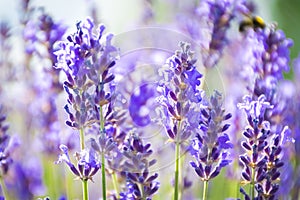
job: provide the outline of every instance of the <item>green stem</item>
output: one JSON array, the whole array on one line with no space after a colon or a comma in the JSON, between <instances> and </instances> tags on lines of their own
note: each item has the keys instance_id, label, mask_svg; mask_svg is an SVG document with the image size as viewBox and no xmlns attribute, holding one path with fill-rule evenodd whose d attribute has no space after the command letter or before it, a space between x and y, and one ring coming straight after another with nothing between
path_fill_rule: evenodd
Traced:
<instances>
[{"instance_id":1,"label":"green stem","mask_svg":"<svg viewBox=\"0 0 300 200\"><path fill-rule=\"evenodd\" d=\"M118 184L117 175L114 171L112 174L112 180L114 189L116 193L116 198L119 199L120 198L119 195Z\"/></svg>"},{"instance_id":2,"label":"green stem","mask_svg":"<svg viewBox=\"0 0 300 200\"><path fill-rule=\"evenodd\" d=\"M102 106L99 107L100 117L100 133L104 133L104 127L105 123L103 114L103 110Z\"/></svg>"},{"instance_id":3,"label":"green stem","mask_svg":"<svg viewBox=\"0 0 300 200\"><path fill-rule=\"evenodd\" d=\"M203 196L202 200L206 200L207 199L208 185L208 180L205 180L203 184Z\"/></svg>"},{"instance_id":4,"label":"green stem","mask_svg":"<svg viewBox=\"0 0 300 200\"><path fill-rule=\"evenodd\" d=\"M103 200L106 200L106 183L105 168L105 157L103 151L101 155L101 159L102 165L101 163L102 173L102 190Z\"/></svg>"},{"instance_id":5,"label":"green stem","mask_svg":"<svg viewBox=\"0 0 300 200\"><path fill-rule=\"evenodd\" d=\"M88 194L88 180L82 180L83 195L83 200L88 200L89 199Z\"/></svg>"},{"instance_id":6,"label":"green stem","mask_svg":"<svg viewBox=\"0 0 300 200\"><path fill-rule=\"evenodd\" d=\"M180 145L178 141L176 142L175 153L175 177L174 194L174 200L178 200L178 196L179 190L178 191L179 185L179 170L180 154Z\"/></svg>"},{"instance_id":7,"label":"green stem","mask_svg":"<svg viewBox=\"0 0 300 200\"><path fill-rule=\"evenodd\" d=\"M179 189L178 194L178 198L181 199L182 199L183 191L184 191L183 188L183 183L182 185L183 179L183 170L181 170L185 168L183 167L185 159L185 154L181 155L180 154L179 167L178 177L179 175L178 184Z\"/></svg>"},{"instance_id":8,"label":"green stem","mask_svg":"<svg viewBox=\"0 0 300 200\"><path fill-rule=\"evenodd\" d=\"M9 199L9 195L8 197L7 193L8 195L7 190L4 180L4 178L2 177L0 177L1 181L2 194L3 194L4 199Z\"/></svg>"},{"instance_id":9,"label":"green stem","mask_svg":"<svg viewBox=\"0 0 300 200\"><path fill-rule=\"evenodd\" d=\"M102 178L102 192L103 200L106 200L106 181L105 164L105 157L104 152L102 149L101 156L101 162ZM105 134L105 130L104 132L105 126L105 120L103 114L103 110L102 106L99 107L100 119L100 134Z\"/></svg>"},{"instance_id":10,"label":"green stem","mask_svg":"<svg viewBox=\"0 0 300 200\"><path fill-rule=\"evenodd\" d=\"M140 184L140 188L142 196L141 194L142 197L141 200L146 200L144 188L143 184Z\"/></svg>"},{"instance_id":11,"label":"green stem","mask_svg":"<svg viewBox=\"0 0 300 200\"><path fill-rule=\"evenodd\" d=\"M240 191L240 187L241 187L239 182L237 182L236 186L237 184L236 189L236 198L240 199L241 194Z\"/></svg>"},{"instance_id":12,"label":"green stem","mask_svg":"<svg viewBox=\"0 0 300 200\"><path fill-rule=\"evenodd\" d=\"M83 200L88 200L88 180L82 180L83 197ZM82 126L80 129L80 144L81 150L84 150L85 146L84 135L84 129Z\"/></svg>"},{"instance_id":13,"label":"green stem","mask_svg":"<svg viewBox=\"0 0 300 200\"><path fill-rule=\"evenodd\" d=\"M254 168L250 168L252 169L252 174L250 186L250 199L254 199L255 195L255 169Z\"/></svg>"},{"instance_id":14,"label":"green stem","mask_svg":"<svg viewBox=\"0 0 300 200\"><path fill-rule=\"evenodd\" d=\"M82 151L85 147L85 144L84 141L85 143L84 138L84 128L80 128L80 146Z\"/></svg>"}]
</instances>

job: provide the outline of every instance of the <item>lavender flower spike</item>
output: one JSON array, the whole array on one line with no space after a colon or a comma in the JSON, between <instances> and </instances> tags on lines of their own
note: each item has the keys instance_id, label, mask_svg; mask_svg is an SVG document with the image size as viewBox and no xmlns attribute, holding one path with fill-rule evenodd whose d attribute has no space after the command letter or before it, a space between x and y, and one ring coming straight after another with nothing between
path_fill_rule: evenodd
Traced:
<instances>
[{"instance_id":1,"label":"lavender flower spike","mask_svg":"<svg viewBox=\"0 0 300 200\"><path fill-rule=\"evenodd\" d=\"M251 100L251 96L244 96L244 103L238 104L239 108L244 110L246 114L248 124L243 133L245 140L241 145L245 152L246 153L240 156L240 161L243 165L242 178L244 179L243 184L250 184L250 194L247 194L242 187L240 191L245 197L245 199L277 199L278 197L277 192L279 188L280 173L280 169L284 164L282 157L283 144L288 141L289 129L285 126L280 133L273 133L270 128L270 122L265 120L265 113L267 109L272 110L273 106L268 102L265 101L266 99L264 95L260 95L257 100Z\"/></svg>"},{"instance_id":2,"label":"lavender flower spike","mask_svg":"<svg viewBox=\"0 0 300 200\"><path fill-rule=\"evenodd\" d=\"M201 102L202 98L202 92L199 88L201 75L197 70L195 65L196 61L193 57L193 53L190 49L190 44L182 42L179 43L181 50L177 51L174 56L170 57L162 70L163 79L159 84L158 90L161 95L158 98L158 102L162 105L161 112L162 124L165 126L167 134L171 141L175 143L175 171L174 194L174 200L178 200L181 192L179 189L179 174L180 148L191 135L198 126L197 118L197 103Z\"/></svg>"},{"instance_id":3,"label":"lavender flower spike","mask_svg":"<svg viewBox=\"0 0 300 200\"><path fill-rule=\"evenodd\" d=\"M229 137L225 132L229 128L230 124L224 124L224 122L231 117L230 113L226 114L222 104L223 104L223 98L219 92L215 91L211 97L209 102L201 108L200 131L192 141L190 148L190 154L194 157L196 161L189 162L195 171L202 181L208 181L214 178L219 174L221 169L229 164L232 160L229 159L229 154L228 150L233 147Z\"/></svg>"},{"instance_id":4,"label":"lavender flower spike","mask_svg":"<svg viewBox=\"0 0 300 200\"><path fill-rule=\"evenodd\" d=\"M59 43L59 50L55 52L58 60L55 67L64 71L67 79L64 83L64 88L68 96L68 105L64 106L66 111L69 116L69 120L65 123L69 126L78 129L91 125L98 120L97 111L95 111L95 107L109 104L114 88L111 83L114 79L114 75L109 71L115 64L117 49L116 47L112 46L111 42L113 35L109 34L104 37L103 34L105 27L104 25L100 25L97 31L97 35L93 33L94 25L91 19L87 18L84 22L79 22L77 25L77 33L67 37L68 41ZM74 111L69 108L69 104L74 110Z\"/></svg>"},{"instance_id":5,"label":"lavender flower spike","mask_svg":"<svg viewBox=\"0 0 300 200\"><path fill-rule=\"evenodd\" d=\"M147 144L144 145L141 139L137 136L130 136L127 141L123 148L123 155L127 158L124 164L122 173L126 178L127 182L126 187L127 191L120 193L121 200L125 200L144 199L151 200L153 196L158 190L160 185L158 181L156 181L158 175L157 173L151 174L149 171L149 167L153 166L156 162L155 158L151 160L149 158L153 151L150 149L151 145Z\"/></svg>"},{"instance_id":6,"label":"lavender flower spike","mask_svg":"<svg viewBox=\"0 0 300 200\"><path fill-rule=\"evenodd\" d=\"M193 53L190 49L190 44L182 42L180 44L181 50L177 51L174 56L170 57L162 70L161 75L163 78L159 84L158 89L160 95L157 99L162 106L162 113L163 124L170 139L180 142L187 140L191 135L192 131L199 125L195 122L194 117L197 116L196 108L195 104L199 103L202 99L202 91L198 87L200 84L200 78L203 76L198 71L195 66L196 61L193 57ZM181 127L177 126L181 123Z\"/></svg>"}]
</instances>

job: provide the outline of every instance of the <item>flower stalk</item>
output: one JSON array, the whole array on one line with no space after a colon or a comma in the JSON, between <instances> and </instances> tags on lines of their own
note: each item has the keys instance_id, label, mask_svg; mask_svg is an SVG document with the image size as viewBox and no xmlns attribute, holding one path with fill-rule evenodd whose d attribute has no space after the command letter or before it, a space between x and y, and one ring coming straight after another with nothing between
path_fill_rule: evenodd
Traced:
<instances>
[{"instance_id":1,"label":"flower stalk","mask_svg":"<svg viewBox=\"0 0 300 200\"><path fill-rule=\"evenodd\" d=\"M88 194L88 180L82 180L83 195L83 200L88 200L89 199Z\"/></svg>"},{"instance_id":2,"label":"flower stalk","mask_svg":"<svg viewBox=\"0 0 300 200\"><path fill-rule=\"evenodd\" d=\"M203 185L203 193L202 200L206 200L207 199L208 187L208 180L204 180Z\"/></svg>"},{"instance_id":3,"label":"flower stalk","mask_svg":"<svg viewBox=\"0 0 300 200\"><path fill-rule=\"evenodd\" d=\"M112 181L114 189L116 194L116 198L119 199L120 198L119 195L119 191L118 186L119 188L118 184L117 175L115 172L112 172L111 177L112 175Z\"/></svg>"},{"instance_id":4,"label":"flower stalk","mask_svg":"<svg viewBox=\"0 0 300 200\"><path fill-rule=\"evenodd\" d=\"M174 200L178 200L179 194L179 173L180 167L179 169L180 157L180 146L179 142L176 142L175 151L175 175L174 192Z\"/></svg>"},{"instance_id":5,"label":"flower stalk","mask_svg":"<svg viewBox=\"0 0 300 200\"><path fill-rule=\"evenodd\" d=\"M101 169L102 173L102 192L103 200L106 200L106 180L105 165L105 156L103 152L101 155L101 165L102 171Z\"/></svg>"}]
</instances>

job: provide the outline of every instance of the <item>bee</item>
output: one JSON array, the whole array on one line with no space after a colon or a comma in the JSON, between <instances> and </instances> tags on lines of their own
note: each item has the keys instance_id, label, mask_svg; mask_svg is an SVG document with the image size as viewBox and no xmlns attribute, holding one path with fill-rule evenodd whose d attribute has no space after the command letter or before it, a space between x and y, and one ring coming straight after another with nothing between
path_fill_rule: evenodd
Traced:
<instances>
[{"instance_id":1,"label":"bee","mask_svg":"<svg viewBox=\"0 0 300 200\"><path fill-rule=\"evenodd\" d=\"M252 27L255 31L260 28L260 29L264 29L266 26L266 25L263 19L259 16L246 16L248 17L244 20L240 22L239 27L239 32L244 32L246 31L248 27Z\"/></svg>"}]
</instances>

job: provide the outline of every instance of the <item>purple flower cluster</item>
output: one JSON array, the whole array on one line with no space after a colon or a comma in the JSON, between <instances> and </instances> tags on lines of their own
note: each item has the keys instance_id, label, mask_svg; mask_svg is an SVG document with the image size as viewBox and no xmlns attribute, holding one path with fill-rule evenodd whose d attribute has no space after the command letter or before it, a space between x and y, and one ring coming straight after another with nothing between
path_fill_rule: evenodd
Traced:
<instances>
[{"instance_id":1,"label":"purple flower cluster","mask_svg":"<svg viewBox=\"0 0 300 200\"><path fill-rule=\"evenodd\" d=\"M200 109L201 114L201 118L199 122L199 131L194 138L190 147L190 151L191 155L195 158L196 162L192 161L190 163L193 168L202 181L208 181L216 177L220 172L222 168L228 165L231 161L228 150L233 147L229 137L225 132L229 128L230 124L224 124L224 121L228 120L232 115L229 113L225 113L225 109L223 107L223 98L219 92L215 91L207 104L203 103Z\"/></svg>"},{"instance_id":2,"label":"purple flower cluster","mask_svg":"<svg viewBox=\"0 0 300 200\"><path fill-rule=\"evenodd\" d=\"M288 131L286 127L279 133L273 133L270 129L270 122L265 119L265 113L267 109L272 109L273 107L266 99L264 95L262 95L256 100L252 100L250 96L244 96L244 103L238 104L239 108L244 110L246 114L248 124L243 133L245 140L242 144L245 154L240 156L240 161L243 165L243 169L242 176L244 180L242 184L250 184L252 188L250 194L247 194L242 187L241 192L245 195L245 199L277 199L278 197L279 182L281 171L281 167L285 164L282 160L282 148L287 139Z\"/></svg>"},{"instance_id":3,"label":"purple flower cluster","mask_svg":"<svg viewBox=\"0 0 300 200\"><path fill-rule=\"evenodd\" d=\"M256 60L254 64L253 68L255 75L255 79L254 83L253 88L249 88L252 94L254 99L258 99L259 96L264 95L267 101L271 103L274 107L272 112L266 112L266 116L268 121L270 121L272 130L280 132L283 126L279 122L278 118L285 118L282 114L286 106L282 102L281 97L278 93L278 84L283 78L283 73L289 71L289 57L290 49L293 43L292 43L291 39L286 38L283 31L274 29L275 27L269 27L262 30L258 30L255 32L255 36L257 39L257 47L253 51L253 55Z\"/></svg>"},{"instance_id":4,"label":"purple flower cluster","mask_svg":"<svg viewBox=\"0 0 300 200\"><path fill-rule=\"evenodd\" d=\"M158 90L161 95L157 99L163 108L161 113L164 125L169 138L180 143L187 140L192 135L193 131L198 125L195 116L197 115L196 106L202 99L202 92L199 88L200 84L200 79L202 76L195 67L196 60L192 58L193 53L190 49L190 45L186 43L180 43L181 50L176 52L175 55L169 58L166 65L162 70L161 75L163 76L163 80L159 83Z\"/></svg>"},{"instance_id":5,"label":"purple flower cluster","mask_svg":"<svg viewBox=\"0 0 300 200\"><path fill-rule=\"evenodd\" d=\"M85 21L77 23L77 33L73 35L68 36L68 42L62 42L59 44L60 48L56 53L58 61L56 67L63 70L65 72L67 79L64 83L64 88L68 95L68 104L71 105L74 110L74 115L68 105L64 107L69 116L69 120L66 122L68 126L78 129L91 125L98 119L99 120L98 108L108 104L111 100L114 89L114 85L110 83L114 80L114 75L109 72L110 68L114 66L115 64L117 49L111 45L113 34L108 34L106 38L102 37L105 28L102 24L98 29L98 33L96 36L93 32L94 25L90 18Z\"/></svg>"},{"instance_id":6,"label":"purple flower cluster","mask_svg":"<svg viewBox=\"0 0 300 200\"><path fill-rule=\"evenodd\" d=\"M126 185L127 191L120 194L121 200L125 200L144 199L151 200L153 195L158 191L160 185L156 178L158 177L158 173L150 174L149 169L152 165L153 166L156 162L155 158L151 160L150 157L153 152L150 148L152 146L149 143L144 145L142 140L137 136L130 136L123 146L123 154L125 157L125 162L123 166L122 173L126 178Z\"/></svg>"},{"instance_id":7,"label":"purple flower cluster","mask_svg":"<svg viewBox=\"0 0 300 200\"><path fill-rule=\"evenodd\" d=\"M290 120L286 120L288 116L287 110L289 106L285 100L284 94L280 91L278 86L283 80L283 73L288 72L290 59L289 57L290 49L293 44L292 40L287 38L282 30L278 30L275 25L269 25L271 26L264 29L259 29L252 33L257 40L256 47L254 47L253 56L255 60L253 68L254 74L254 87L249 89L252 94L252 101L259 100L262 94L268 103L272 104L272 108L267 108L264 114L264 119L270 123L270 131L275 134L280 135L287 124L289 127L293 126ZM285 148L283 148L282 154L284 154L283 159L286 168L292 168L291 163L289 160L294 146L285 144ZM292 175L291 170L286 170L285 177L280 184L290 184L288 179L292 179ZM281 190L282 195L286 196L285 192ZM293 140L289 139L291 145Z\"/></svg>"},{"instance_id":8,"label":"purple flower cluster","mask_svg":"<svg viewBox=\"0 0 300 200\"><path fill-rule=\"evenodd\" d=\"M73 174L75 175L82 180L89 180L93 181L93 176L97 173L100 168L100 164L97 160L96 156L96 152L92 149L87 150L83 149L80 153L76 153L75 155L77 162L77 168L71 161L68 152L68 147L64 145L60 145L60 148L63 153L60 155L58 160L56 164L63 162L65 162L69 167Z\"/></svg>"}]
</instances>

